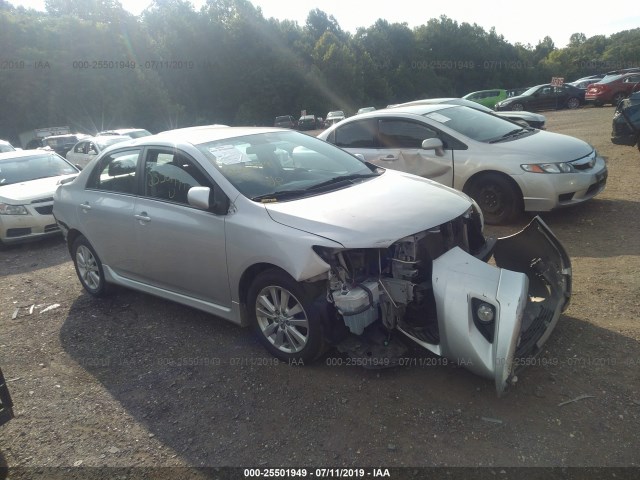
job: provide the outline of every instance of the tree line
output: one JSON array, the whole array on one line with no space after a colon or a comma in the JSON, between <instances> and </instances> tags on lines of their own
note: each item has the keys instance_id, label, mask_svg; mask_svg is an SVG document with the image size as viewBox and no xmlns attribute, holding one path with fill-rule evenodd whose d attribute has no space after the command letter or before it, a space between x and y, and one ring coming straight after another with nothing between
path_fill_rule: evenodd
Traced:
<instances>
[{"instance_id":1,"label":"tree line","mask_svg":"<svg viewBox=\"0 0 640 480\"><path fill-rule=\"evenodd\" d=\"M197 12L187 0L157 0L138 17L126 12L117 0L46 0L46 12L14 7L5 0L0 1L0 137L16 141L19 131L68 124L75 132L94 133L105 128L140 127L155 132L171 128L216 123L232 125L271 125L276 115L292 114L296 118L302 110L321 116L336 108L352 114L361 106L380 106L427 97L461 96L472 91L493 88L518 88L549 82L552 77L564 77L568 81L586 75L640 65L640 28L587 38L583 33L574 33L567 48L557 48L548 36L535 45L510 44L494 29L487 31L475 24L461 23L442 15L414 28L380 19L370 26L360 28L353 34L342 30L335 18L318 9L310 11L304 25L286 20L268 19L247 0L210 0Z\"/></svg>"}]
</instances>

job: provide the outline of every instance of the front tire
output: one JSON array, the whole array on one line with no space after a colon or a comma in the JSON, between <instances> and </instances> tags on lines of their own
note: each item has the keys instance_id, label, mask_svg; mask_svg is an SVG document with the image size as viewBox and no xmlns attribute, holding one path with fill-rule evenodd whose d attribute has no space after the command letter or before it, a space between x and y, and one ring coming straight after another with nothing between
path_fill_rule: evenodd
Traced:
<instances>
[{"instance_id":1,"label":"front tire","mask_svg":"<svg viewBox=\"0 0 640 480\"><path fill-rule=\"evenodd\" d=\"M475 180L469 190L469 194L477 203L481 209L486 223L494 225L502 225L510 223L515 220L522 210L522 198L518 191L511 181L503 175L494 173L489 173L483 175Z\"/></svg>"},{"instance_id":2,"label":"front tire","mask_svg":"<svg viewBox=\"0 0 640 480\"><path fill-rule=\"evenodd\" d=\"M105 296L108 292L108 285L105 279L102 263L97 254L85 236L79 236L73 243L71 252L77 275L82 285L87 292L95 297L100 297Z\"/></svg>"},{"instance_id":3,"label":"front tire","mask_svg":"<svg viewBox=\"0 0 640 480\"><path fill-rule=\"evenodd\" d=\"M261 273L256 277L249 290L247 300L247 306L253 328L264 347L274 356L284 361L300 360L305 361L312 361L324 352L324 332L321 318L313 304L318 295L318 290L309 285L299 283L282 271L273 269Z\"/></svg>"},{"instance_id":4,"label":"front tire","mask_svg":"<svg viewBox=\"0 0 640 480\"><path fill-rule=\"evenodd\" d=\"M523 111L524 109L524 107L522 103L516 103L512 105L511 110L514 111Z\"/></svg>"}]
</instances>

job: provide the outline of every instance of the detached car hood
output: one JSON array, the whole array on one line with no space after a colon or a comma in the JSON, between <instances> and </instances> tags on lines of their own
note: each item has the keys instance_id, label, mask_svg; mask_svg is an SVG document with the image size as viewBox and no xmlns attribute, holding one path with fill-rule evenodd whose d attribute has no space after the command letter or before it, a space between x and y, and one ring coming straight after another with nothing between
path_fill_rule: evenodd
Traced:
<instances>
[{"instance_id":1,"label":"detached car hood","mask_svg":"<svg viewBox=\"0 0 640 480\"><path fill-rule=\"evenodd\" d=\"M30 201L39 199L45 196L52 196L55 191L63 179L76 177L76 173L71 175L66 175L39 179L2 186L0 186L0 201L10 204L20 204L29 203Z\"/></svg>"},{"instance_id":2,"label":"detached car hood","mask_svg":"<svg viewBox=\"0 0 640 480\"><path fill-rule=\"evenodd\" d=\"M512 153L520 155L527 154L535 157L535 162L545 162L543 161L556 162L561 161L566 162L585 157L593 152L593 148L587 143L582 140L566 135L549 132L540 130L535 133L526 136L491 144L491 148L504 154Z\"/></svg>"},{"instance_id":3,"label":"detached car hood","mask_svg":"<svg viewBox=\"0 0 640 480\"><path fill-rule=\"evenodd\" d=\"M472 203L466 195L430 180L396 171L387 170L379 177L370 179L346 188L302 199L264 205L273 220L281 224L335 241L348 248L386 248L400 238L437 226L461 215L471 207Z\"/></svg>"}]
</instances>

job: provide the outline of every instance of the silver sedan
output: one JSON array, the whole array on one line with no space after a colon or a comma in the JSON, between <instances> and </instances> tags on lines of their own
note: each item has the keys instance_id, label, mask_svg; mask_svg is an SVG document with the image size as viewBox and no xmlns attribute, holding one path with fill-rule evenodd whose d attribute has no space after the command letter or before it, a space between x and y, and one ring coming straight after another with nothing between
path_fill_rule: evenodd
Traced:
<instances>
[{"instance_id":1,"label":"silver sedan","mask_svg":"<svg viewBox=\"0 0 640 480\"><path fill-rule=\"evenodd\" d=\"M66 238L80 282L90 295L102 296L115 284L153 294L209 312L238 324L251 326L266 349L279 359L298 364L313 360L334 344L357 364L375 368L402 365L411 342L493 381L499 394L514 380L518 369L539 352L568 304L571 292L571 263L562 246L539 218L518 234L499 240L484 239L482 215L473 201L464 194L427 179L366 164L342 150L313 137L285 129L264 128L200 127L178 130L114 145L91 162L72 183L62 185L54 196L54 214Z\"/></svg>"},{"instance_id":2,"label":"silver sedan","mask_svg":"<svg viewBox=\"0 0 640 480\"><path fill-rule=\"evenodd\" d=\"M498 224L512 222L521 211L547 211L584 202L599 194L605 187L607 176L606 163L588 143L572 137L525 127L508 120L460 105L429 105L403 106L362 114L345 120L321 133L318 137L361 157L365 160L377 165L426 177L469 194L480 206L488 223Z\"/></svg>"}]
</instances>

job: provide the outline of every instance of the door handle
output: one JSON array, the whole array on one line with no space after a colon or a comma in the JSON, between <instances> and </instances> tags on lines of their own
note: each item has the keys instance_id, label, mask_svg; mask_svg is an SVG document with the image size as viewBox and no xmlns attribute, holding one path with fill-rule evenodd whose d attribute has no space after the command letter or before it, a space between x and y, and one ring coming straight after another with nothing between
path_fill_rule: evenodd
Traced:
<instances>
[{"instance_id":1,"label":"door handle","mask_svg":"<svg viewBox=\"0 0 640 480\"><path fill-rule=\"evenodd\" d=\"M85 202L80 204L81 209L86 213L89 210L91 210L91 207L88 202Z\"/></svg>"},{"instance_id":2,"label":"door handle","mask_svg":"<svg viewBox=\"0 0 640 480\"><path fill-rule=\"evenodd\" d=\"M391 154L384 157L380 160L385 161L394 161L398 160L399 157L394 155L391 155Z\"/></svg>"},{"instance_id":3,"label":"door handle","mask_svg":"<svg viewBox=\"0 0 640 480\"><path fill-rule=\"evenodd\" d=\"M152 220L151 219L147 214L146 212L141 212L141 214L138 214L134 215L134 219L135 217L141 224L150 222Z\"/></svg>"}]
</instances>

